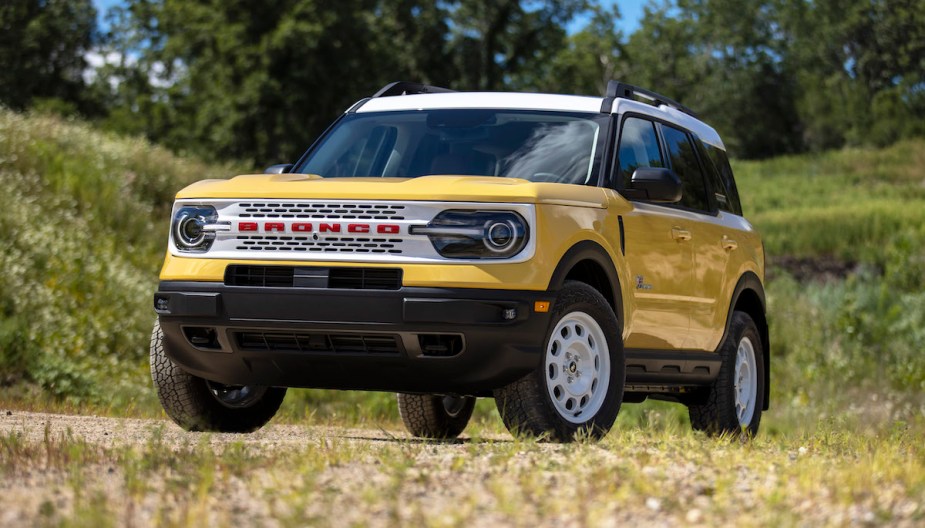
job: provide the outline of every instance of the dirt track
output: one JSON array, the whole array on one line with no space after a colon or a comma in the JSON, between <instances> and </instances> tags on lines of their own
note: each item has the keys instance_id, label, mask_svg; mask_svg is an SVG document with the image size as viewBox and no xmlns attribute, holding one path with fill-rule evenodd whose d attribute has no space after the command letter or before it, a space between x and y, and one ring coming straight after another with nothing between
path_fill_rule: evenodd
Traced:
<instances>
[{"instance_id":1,"label":"dirt track","mask_svg":"<svg viewBox=\"0 0 925 528\"><path fill-rule=\"evenodd\" d=\"M634 430L612 433L600 444L547 445L499 435L448 443L419 442L399 432L274 424L252 435L188 434L167 421L73 416L0 411L0 527L71 524L81 526L220 526L234 523L252 526L657 526L737 524L756 525L877 525L920 526L925 516L919 459L906 475L891 468L908 456L907 449L888 450L867 469L856 466L867 448L852 441L833 453L779 441L746 445L688 434Z\"/></svg>"}]
</instances>

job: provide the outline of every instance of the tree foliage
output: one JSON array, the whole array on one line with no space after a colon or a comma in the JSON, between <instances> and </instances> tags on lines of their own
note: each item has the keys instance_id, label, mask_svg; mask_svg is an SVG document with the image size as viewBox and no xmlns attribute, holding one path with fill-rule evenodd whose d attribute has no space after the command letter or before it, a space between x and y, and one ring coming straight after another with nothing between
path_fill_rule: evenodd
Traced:
<instances>
[{"instance_id":1,"label":"tree foliage","mask_svg":"<svg viewBox=\"0 0 925 528\"><path fill-rule=\"evenodd\" d=\"M87 100L81 97L83 71L86 67L85 54L90 50L95 38L96 12L90 0L3 0L0 4L0 103L20 110L34 104L37 100L55 98L87 109Z\"/></svg>"},{"instance_id":2,"label":"tree foliage","mask_svg":"<svg viewBox=\"0 0 925 528\"><path fill-rule=\"evenodd\" d=\"M410 79L476 89L503 89L553 56L566 36L563 24L585 5L583 0L547 0L527 9L522 1L459 0L454 2L345 0L334 3L317 0L277 0L257 3L244 0L218 0L196 3L173 0L129 0L120 28L111 44L118 55L139 57L133 67L117 75L129 85L117 87L113 99L124 98L110 123L117 128L133 132L140 122L152 138L177 148L190 148L222 158L248 159L258 164L294 159L343 109L392 80ZM146 76L162 87L152 91Z\"/></svg>"},{"instance_id":3,"label":"tree foliage","mask_svg":"<svg viewBox=\"0 0 925 528\"><path fill-rule=\"evenodd\" d=\"M110 129L147 137L177 150L188 150L209 158L245 160L258 166L295 159L345 108L393 80L413 80L465 90L518 90L599 95L613 78L658 91L691 107L719 130L733 156L751 158L864 144L884 145L925 131L925 0L651 0L637 30L627 36L619 31L620 12L614 2L606 8L589 0L340 0L268 0L260 3L243 0L127 0L109 15L109 33L102 42L95 36L93 8L89 0L10 0L0 6L0 102L21 109L52 97L100 119ZM110 59L92 75L86 75L87 52Z\"/></svg>"}]
</instances>

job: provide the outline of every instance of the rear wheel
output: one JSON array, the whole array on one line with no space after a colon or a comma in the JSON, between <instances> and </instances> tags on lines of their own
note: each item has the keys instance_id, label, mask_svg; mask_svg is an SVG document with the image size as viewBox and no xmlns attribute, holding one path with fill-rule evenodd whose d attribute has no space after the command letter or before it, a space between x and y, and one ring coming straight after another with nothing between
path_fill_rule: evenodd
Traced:
<instances>
[{"instance_id":1,"label":"rear wheel","mask_svg":"<svg viewBox=\"0 0 925 528\"><path fill-rule=\"evenodd\" d=\"M587 284L568 281L556 301L549 333L545 339L544 358L536 370L523 378L495 392L495 400L504 423L511 432L536 436L546 435L555 441L570 441L583 434L598 439L607 433L615 420L621 405L625 380L625 362L620 329L614 312L600 293Z\"/></svg>"},{"instance_id":2,"label":"rear wheel","mask_svg":"<svg viewBox=\"0 0 925 528\"><path fill-rule=\"evenodd\" d=\"M254 385L227 385L199 378L181 369L168 358L164 349L164 335L157 322L153 329L150 347L150 362L152 378L160 401L167 415L175 422L186 430L242 433L251 432L263 426L275 415L285 396L287 389Z\"/></svg>"},{"instance_id":3,"label":"rear wheel","mask_svg":"<svg viewBox=\"0 0 925 528\"><path fill-rule=\"evenodd\" d=\"M409 432L416 437L436 439L450 439L455 438L461 434L467 425L472 415L476 399L475 397L447 395L414 394L398 393L397 397L399 410L402 420Z\"/></svg>"},{"instance_id":4,"label":"rear wheel","mask_svg":"<svg viewBox=\"0 0 925 528\"><path fill-rule=\"evenodd\" d=\"M718 351L723 361L718 376L709 389L703 404L688 406L692 427L696 430L702 430L712 434L736 434L743 433L753 435L758 432L764 401L764 367L762 342L757 327L751 317L744 312L734 311L728 335Z\"/></svg>"}]
</instances>

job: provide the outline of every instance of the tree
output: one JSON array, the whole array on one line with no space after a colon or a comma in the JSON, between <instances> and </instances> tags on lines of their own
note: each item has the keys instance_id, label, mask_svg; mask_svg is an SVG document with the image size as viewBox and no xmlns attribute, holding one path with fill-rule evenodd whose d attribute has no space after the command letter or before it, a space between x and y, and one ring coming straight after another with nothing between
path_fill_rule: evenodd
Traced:
<instances>
[{"instance_id":1,"label":"tree","mask_svg":"<svg viewBox=\"0 0 925 528\"><path fill-rule=\"evenodd\" d=\"M673 3L666 2L654 8L647 7L639 30L632 35L625 48L629 69L628 81L654 89L692 108L719 131L733 155L752 158L772 156L800 150L799 123L795 100L795 80L782 58L774 10L763 4L741 0L679 0Z\"/></svg>"},{"instance_id":2,"label":"tree","mask_svg":"<svg viewBox=\"0 0 925 528\"><path fill-rule=\"evenodd\" d=\"M177 0L128 0L128 27L121 27L114 42L116 55L134 58L114 75L119 81L111 99L117 102L109 122L121 130L144 129L151 138L178 149L190 149L216 157L252 160L257 165L295 159L331 121L357 99L394 80L418 80L459 88L497 89L527 85L565 41L564 23L585 6L585 0L548 0L541 2L466 0L436 2L421 0L344 0L334 3L317 0L275 0L257 3L246 0L215 0L194 3Z\"/></svg>"},{"instance_id":3,"label":"tree","mask_svg":"<svg viewBox=\"0 0 925 528\"><path fill-rule=\"evenodd\" d=\"M616 25L620 18L620 11L615 3L609 10L596 5L592 10L592 16L583 29L568 37L566 44L552 59L542 78L537 80L537 88L541 91L557 93L603 94L610 79L625 79L628 69L624 49L624 36Z\"/></svg>"},{"instance_id":4,"label":"tree","mask_svg":"<svg viewBox=\"0 0 925 528\"><path fill-rule=\"evenodd\" d=\"M589 6L586 0L548 0L529 2L518 0L459 0L450 4L451 35L448 43L456 71L457 84L461 89L490 90L533 88L552 58L565 46L566 36L565 25Z\"/></svg>"},{"instance_id":5,"label":"tree","mask_svg":"<svg viewBox=\"0 0 925 528\"><path fill-rule=\"evenodd\" d=\"M371 93L396 73L394 51L390 46L396 35L380 32L380 24L405 27L395 16L382 23L376 0L344 0L334 3L311 0L280 0L256 3L245 0L226 0L196 3L173 0L131 0L128 5L135 29L143 46L138 49L138 67L159 89L152 94L137 94L146 103L132 105L143 119L152 120L152 112L166 107L165 117L169 124L160 140L177 149L193 149L210 157L250 160L262 164L295 159L324 127L360 94ZM388 9L391 15L401 11L395 4Z\"/></svg>"},{"instance_id":6,"label":"tree","mask_svg":"<svg viewBox=\"0 0 925 528\"><path fill-rule=\"evenodd\" d=\"M791 0L783 3L779 17L788 42L787 59L798 74L801 96L799 100L800 113L804 124L804 141L810 149L838 148L844 144L887 144L903 137L925 134L925 29L925 0Z\"/></svg>"},{"instance_id":7,"label":"tree","mask_svg":"<svg viewBox=\"0 0 925 528\"><path fill-rule=\"evenodd\" d=\"M22 110L41 98L56 98L81 108L89 104L82 96L81 90L83 83L82 74L87 66L84 56L92 47L96 34L96 12L90 0L4 0L0 5L0 103Z\"/></svg>"}]
</instances>

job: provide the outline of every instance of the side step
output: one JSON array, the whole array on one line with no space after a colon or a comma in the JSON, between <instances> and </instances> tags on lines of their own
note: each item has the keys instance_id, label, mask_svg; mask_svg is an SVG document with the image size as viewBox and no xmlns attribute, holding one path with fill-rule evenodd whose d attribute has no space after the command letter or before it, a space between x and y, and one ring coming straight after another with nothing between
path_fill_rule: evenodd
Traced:
<instances>
[{"instance_id":1,"label":"side step","mask_svg":"<svg viewBox=\"0 0 925 528\"><path fill-rule=\"evenodd\" d=\"M699 351L676 351L633 349L626 349L626 386L648 386L649 390L657 386L700 386L709 384L715 380L718 375L721 364L721 360L718 354Z\"/></svg>"}]
</instances>

